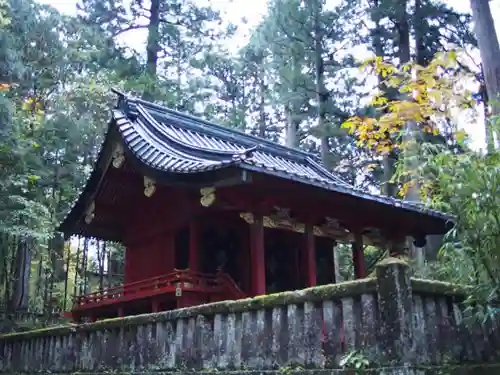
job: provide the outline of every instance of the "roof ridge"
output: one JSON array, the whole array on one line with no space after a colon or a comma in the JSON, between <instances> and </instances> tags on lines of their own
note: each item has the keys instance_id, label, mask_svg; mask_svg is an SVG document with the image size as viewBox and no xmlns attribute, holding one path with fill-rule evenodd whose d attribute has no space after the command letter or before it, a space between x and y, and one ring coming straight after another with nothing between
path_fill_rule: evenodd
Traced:
<instances>
[{"instance_id":1,"label":"roof ridge","mask_svg":"<svg viewBox=\"0 0 500 375\"><path fill-rule=\"evenodd\" d=\"M172 142L180 146L189 150L195 151L200 151L205 152L211 155L216 155L222 157L227 157L233 159L249 153L258 149L258 145L253 145L242 150L218 150L205 147L201 146L193 146L188 143L173 137L166 131L162 128L163 124L158 121L149 113L145 109L142 104L138 104L137 106L139 114L141 115L155 127L155 129ZM176 122L180 120L174 119L173 122Z\"/></svg>"},{"instance_id":2,"label":"roof ridge","mask_svg":"<svg viewBox=\"0 0 500 375\"><path fill-rule=\"evenodd\" d=\"M304 161L308 158L315 160L317 156L309 152L293 148L250 134L244 132L238 129L229 128L211 121L209 121L193 115L173 110L165 106L157 104L134 97L130 97L116 90L111 90L119 95L129 109L133 111L127 104L138 105L161 112L157 114L165 116L165 114L175 117L179 120L188 120L200 126L204 130L215 133L219 137L238 142L245 141L253 144L253 146L257 145L263 151L269 152L279 156L297 159ZM188 122L181 125L192 128ZM242 136L238 139L235 138L234 135Z\"/></svg>"},{"instance_id":3,"label":"roof ridge","mask_svg":"<svg viewBox=\"0 0 500 375\"><path fill-rule=\"evenodd\" d=\"M186 158L195 161L201 161L204 159L191 155L187 154L181 151L176 149L171 145L167 143L172 141L169 137L166 142L161 140L156 133L160 130L155 128L150 129L146 126L145 121L140 121L143 119L137 119L135 123L140 126L142 132L145 132L147 137L154 137L156 138L155 142L157 142L161 144L165 147L177 157ZM144 117L146 121L150 121L155 119L149 119L148 113L139 113ZM140 136L144 139L144 135ZM139 129L137 129L137 130L140 135ZM147 133L152 133L148 135ZM163 133L160 134L163 135Z\"/></svg>"}]
</instances>

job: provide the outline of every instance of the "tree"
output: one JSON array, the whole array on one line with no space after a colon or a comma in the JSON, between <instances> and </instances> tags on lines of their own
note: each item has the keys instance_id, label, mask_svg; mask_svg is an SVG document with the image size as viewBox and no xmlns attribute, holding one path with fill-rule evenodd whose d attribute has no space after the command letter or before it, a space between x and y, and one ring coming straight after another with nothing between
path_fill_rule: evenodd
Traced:
<instances>
[{"instance_id":1,"label":"tree","mask_svg":"<svg viewBox=\"0 0 500 375\"><path fill-rule=\"evenodd\" d=\"M0 251L3 259L0 265L1 304L5 304L10 312L29 309L33 311L52 311L54 299L64 276L62 243L54 229L74 200L100 145L100 136L106 126L109 102L100 107L98 85L91 85L97 78L89 79L89 72L94 77L102 77L103 73L96 74L96 63L99 59L98 47L103 42L99 36L73 18L62 16L52 8L29 1L9 1L6 14L10 22L0 29L0 36L3 46L0 56L0 73L4 82L0 96L1 135L0 142ZM106 82L105 97L109 98L109 89L113 84Z\"/></svg>"},{"instance_id":2,"label":"tree","mask_svg":"<svg viewBox=\"0 0 500 375\"><path fill-rule=\"evenodd\" d=\"M408 1L396 2L389 0L372 0L370 4L370 13L372 24L370 33L371 41L371 51L378 58L400 67L412 60L422 67L426 67L436 53L459 47L464 49L475 46L475 41L470 29L470 17L454 11L440 1L428 0L416 0L410 8ZM399 159L399 152L393 149L382 156L383 177L381 183L382 190L386 195L393 196L397 194L397 187L391 182ZM388 101L398 100L402 94L393 88L385 87L383 77L379 77L378 89L384 92ZM436 137L431 134L423 134L413 131L416 125L409 121L407 129L408 136L419 139L423 137L429 138ZM434 141L442 141L439 136Z\"/></svg>"},{"instance_id":3,"label":"tree","mask_svg":"<svg viewBox=\"0 0 500 375\"><path fill-rule=\"evenodd\" d=\"M348 153L353 149L345 146L352 140L340 128L341 122L348 117L347 113L354 110L356 98L350 95L354 88L354 79L349 74L349 69L355 62L348 50L359 40L355 28L361 24L362 9L357 11L358 1L343 1L331 8L322 0L308 2L306 6L298 0L279 0L269 3L269 12L254 34L253 45L267 52L266 59L274 77L270 90L273 94L271 100L274 106L273 116L286 125L286 144L307 149L320 154L325 165L332 169L340 164L338 151ZM317 145L314 139L319 140L319 148Z\"/></svg>"},{"instance_id":4,"label":"tree","mask_svg":"<svg viewBox=\"0 0 500 375\"><path fill-rule=\"evenodd\" d=\"M474 22L474 28L478 41L487 93L491 106L492 110L491 114L497 118L500 114L500 105L498 102L500 98L500 48L491 11L489 4L489 0L470 0ZM487 146L489 152L493 152L495 145L493 124L489 124L486 118Z\"/></svg>"},{"instance_id":5,"label":"tree","mask_svg":"<svg viewBox=\"0 0 500 375\"><path fill-rule=\"evenodd\" d=\"M388 154L395 149L402 153L406 152L410 141L404 137L406 124L411 121L419 125L421 131L436 135L441 133L443 123L450 115L453 109L467 109L473 106L472 94L464 88L460 96L456 92L456 77L448 73L458 65L456 53L441 54L437 55L427 66L423 67L415 63L409 63L399 68L383 61L379 57L371 59L366 62L366 67L373 73L384 78L383 85L396 91L402 95L397 99L389 101L383 92L378 92L372 99L371 105L380 115L375 117L365 116L366 117L354 116L342 125L351 133L355 134L358 140L358 145L368 148L381 155ZM421 182L415 179L426 177L419 174L418 166L422 163L418 162L413 164L417 166L416 170L399 169L398 177L410 178L408 182L400 184L400 195L405 196L408 188ZM463 142L464 133L456 129L455 136ZM414 71L418 71L418 80L414 79ZM412 154L411 158L421 158L418 154ZM413 92L412 96L406 95Z\"/></svg>"},{"instance_id":6,"label":"tree","mask_svg":"<svg viewBox=\"0 0 500 375\"><path fill-rule=\"evenodd\" d=\"M180 89L179 81L181 78L179 72L184 72L190 56L195 56L201 51L200 46L206 47L210 41L221 36L208 27L210 23L218 21L218 13L213 11L211 7L201 7L190 1L173 1L165 2L154 0L150 2L149 7L141 0L135 0L130 2L110 0L83 0L79 6L82 18L87 25L97 26L103 31L116 43L116 38L141 29L147 31L146 56L145 66L135 88L141 90L144 97L150 100L157 99L161 96L173 104L180 100L178 93ZM173 62L174 72L171 68Z\"/></svg>"}]
</instances>

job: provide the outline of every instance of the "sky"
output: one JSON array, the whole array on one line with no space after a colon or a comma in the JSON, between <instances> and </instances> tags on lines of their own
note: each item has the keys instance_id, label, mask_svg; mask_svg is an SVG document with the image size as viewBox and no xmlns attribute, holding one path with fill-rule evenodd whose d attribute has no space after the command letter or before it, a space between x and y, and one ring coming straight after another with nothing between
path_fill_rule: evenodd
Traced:
<instances>
[{"instance_id":1,"label":"sky","mask_svg":"<svg viewBox=\"0 0 500 375\"><path fill-rule=\"evenodd\" d=\"M197 0L201 2L208 2L217 10L221 11L223 20L237 24L240 28L237 36L232 42L231 49L237 50L238 48L246 43L250 30L260 22L261 18L265 15L267 6L267 0ZM470 134L472 142L472 147L476 149L484 149L485 140L484 127L480 124L471 122L466 119L458 123ZM77 9L76 5L79 0L38 0L38 2L51 5L56 8L61 12L71 15L76 13ZM139 51L145 48L145 43L146 31L142 30L138 32L134 31L126 34L126 38L123 42ZM490 5L496 24L496 30L500 35L500 0L491 0ZM466 12L470 12L469 0L444 0L446 3L460 11ZM245 25L241 21L244 17L246 21Z\"/></svg>"},{"instance_id":2,"label":"sky","mask_svg":"<svg viewBox=\"0 0 500 375\"><path fill-rule=\"evenodd\" d=\"M251 27L257 24L266 11L267 0L210 0L211 4L217 9L223 11L225 18L235 23L244 17L248 20L248 26ZM78 0L37 0L41 3L52 5L60 11L67 14L75 14ZM469 0L444 0L446 3L460 11L470 11ZM493 0L490 4L496 22L500 22L500 0ZM496 29L500 31L500 27Z\"/></svg>"}]
</instances>

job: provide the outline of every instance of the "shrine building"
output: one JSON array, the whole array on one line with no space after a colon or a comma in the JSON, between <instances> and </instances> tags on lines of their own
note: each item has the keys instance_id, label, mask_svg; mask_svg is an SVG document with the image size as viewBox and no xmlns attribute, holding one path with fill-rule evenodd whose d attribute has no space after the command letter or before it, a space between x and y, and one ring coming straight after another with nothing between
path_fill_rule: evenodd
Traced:
<instances>
[{"instance_id":1,"label":"shrine building","mask_svg":"<svg viewBox=\"0 0 500 375\"><path fill-rule=\"evenodd\" d=\"M413 237L417 246L423 247L426 235L445 234L452 224L448 216L417 204L377 195L355 188L325 168L314 155L284 146L117 92L119 96L96 164L80 196L58 229L68 238L75 235L122 243L126 249L125 258L124 285L76 297L70 315L75 321L100 319L166 310L224 300L237 299L335 282L334 247L337 242L351 243L355 277L360 278L367 276L363 248L367 243L399 252L407 236Z\"/></svg>"}]
</instances>

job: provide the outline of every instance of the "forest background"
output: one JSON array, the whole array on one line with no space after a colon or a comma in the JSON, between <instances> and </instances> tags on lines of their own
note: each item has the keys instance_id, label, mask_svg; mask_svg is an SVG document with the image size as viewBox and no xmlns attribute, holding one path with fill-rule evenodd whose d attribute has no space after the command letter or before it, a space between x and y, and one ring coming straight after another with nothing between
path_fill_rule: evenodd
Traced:
<instances>
[{"instance_id":1,"label":"forest background","mask_svg":"<svg viewBox=\"0 0 500 375\"><path fill-rule=\"evenodd\" d=\"M415 269L417 275L475 285L474 298L496 299L500 277L500 164L494 96L488 94L472 19L466 8L435 0L280 0L258 1L253 8L236 0L227 9L245 9L246 23L236 13L226 17L222 6L200 1L79 0L77 10L69 11L56 2L25 0L0 0L0 309L9 319L9 328L43 323L70 306L72 295L120 282L123 257L122 247L81 238L66 242L53 230L65 216L83 186L97 156L115 98L109 89L113 87L241 130L317 154L328 168L358 187L410 199L457 215L457 225L447 236L437 256L433 251L418 259ZM353 277L348 246L337 248L341 277ZM365 249L369 264L387 254L384 249ZM499 4L492 1L493 14Z\"/></svg>"}]
</instances>

